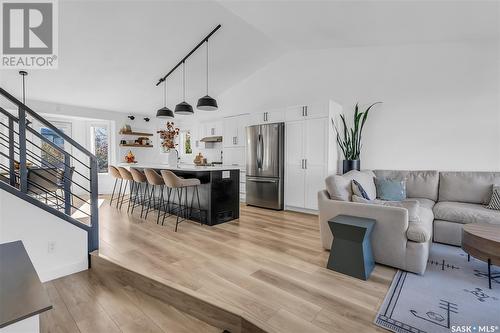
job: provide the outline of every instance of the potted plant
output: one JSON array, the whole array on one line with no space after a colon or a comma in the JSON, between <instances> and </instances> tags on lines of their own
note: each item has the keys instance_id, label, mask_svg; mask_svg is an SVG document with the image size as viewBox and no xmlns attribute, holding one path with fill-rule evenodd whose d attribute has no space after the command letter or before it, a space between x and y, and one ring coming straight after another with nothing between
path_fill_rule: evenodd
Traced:
<instances>
[{"instance_id":1,"label":"potted plant","mask_svg":"<svg viewBox=\"0 0 500 333\"><path fill-rule=\"evenodd\" d=\"M178 153L176 149L177 146L176 139L179 134L180 129L175 127L174 122L167 122L165 130L160 130L156 132L160 134L161 144L163 151L164 152L169 154L168 159L168 165L177 165L178 157Z\"/></svg>"},{"instance_id":2,"label":"potted plant","mask_svg":"<svg viewBox=\"0 0 500 333\"><path fill-rule=\"evenodd\" d=\"M361 145L362 136L362 132L368 116L370 109L377 104L381 103L383 102L377 102L372 104L363 112L359 112L359 107L357 102L355 106L353 126L354 127L348 128L344 113L340 115L341 121L342 121L343 133L340 132L335 123L334 119L332 119L332 125L335 132L337 142L344 156L343 165L343 173L353 170L360 170L360 155L362 144Z\"/></svg>"}]
</instances>

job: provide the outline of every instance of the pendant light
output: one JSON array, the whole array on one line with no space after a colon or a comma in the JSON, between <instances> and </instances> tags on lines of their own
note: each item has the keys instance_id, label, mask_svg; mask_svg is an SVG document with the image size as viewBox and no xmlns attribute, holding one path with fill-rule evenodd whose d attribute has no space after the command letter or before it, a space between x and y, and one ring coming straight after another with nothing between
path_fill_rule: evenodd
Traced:
<instances>
[{"instance_id":1,"label":"pendant light","mask_svg":"<svg viewBox=\"0 0 500 333\"><path fill-rule=\"evenodd\" d=\"M192 106L185 101L185 95L186 87L185 80L186 82L185 73L185 61L182 62L183 68L183 102L180 103L176 105L175 109L175 113L177 114L186 115L190 115L194 114L194 112Z\"/></svg>"},{"instance_id":2,"label":"pendant light","mask_svg":"<svg viewBox=\"0 0 500 333\"><path fill-rule=\"evenodd\" d=\"M157 109L156 117L159 118L174 118L174 114L172 110L170 110L167 106L167 81L165 78L164 83L165 87L164 88L164 95L163 97L164 107L158 110Z\"/></svg>"},{"instance_id":3,"label":"pendant light","mask_svg":"<svg viewBox=\"0 0 500 333\"><path fill-rule=\"evenodd\" d=\"M206 41L206 95L202 97L198 100L197 107L197 109L207 111L214 111L218 109L217 101L213 98L208 95L209 83L209 51L208 38Z\"/></svg>"}]
</instances>

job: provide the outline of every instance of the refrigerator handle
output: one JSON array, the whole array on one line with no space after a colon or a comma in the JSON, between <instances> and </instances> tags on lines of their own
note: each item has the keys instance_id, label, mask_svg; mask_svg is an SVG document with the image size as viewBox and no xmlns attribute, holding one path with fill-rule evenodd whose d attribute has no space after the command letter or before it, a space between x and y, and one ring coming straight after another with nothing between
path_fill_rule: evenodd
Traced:
<instances>
[{"instance_id":1,"label":"refrigerator handle","mask_svg":"<svg viewBox=\"0 0 500 333\"><path fill-rule=\"evenodd\" d=\"M262 160L263 148L262 135L260 134L258 134L257 151L257 168L260 169L262 168Z\"/></svg>"}]
</instances>

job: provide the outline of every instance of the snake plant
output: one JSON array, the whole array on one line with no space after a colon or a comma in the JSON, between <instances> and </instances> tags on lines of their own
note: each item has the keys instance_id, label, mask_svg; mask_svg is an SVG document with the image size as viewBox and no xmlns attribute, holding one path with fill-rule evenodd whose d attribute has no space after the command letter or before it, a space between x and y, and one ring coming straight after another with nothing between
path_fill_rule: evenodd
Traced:
<instances>
[{"instance_id":1,"label":"snake plant","mask_svg":"<svg viewBox=\"0 0 500 333\"><path fill-rule=\"evenodd\" d=\"M369 112L373 106L383 102L377 102L372 104L363 112L359 112L359 107L357 102L355 106L353 127L348 128L344 113L340 115L343 129L343 135L338 129L333 118L332 119L332 125L336 133L336 140L344 156L344 160L359 160L361 149L362 132L368 116Z\"/></svg>"}]
</instances>

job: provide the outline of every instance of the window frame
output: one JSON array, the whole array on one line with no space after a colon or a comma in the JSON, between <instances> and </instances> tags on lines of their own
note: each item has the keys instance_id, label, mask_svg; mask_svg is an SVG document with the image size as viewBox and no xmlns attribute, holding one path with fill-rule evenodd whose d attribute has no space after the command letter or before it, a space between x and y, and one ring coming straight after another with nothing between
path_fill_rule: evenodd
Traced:
<instances>
[{"instance_id":1,"label":"window frame","mask_svg":"<svg viewBox=\"0 0 500 333\"><path fill-rule=\"evenodd\" d=\"M98 127L102 128L106 128L107 132L107 142L108 146L107 155L108 168L106 168L106 172L101 172L98 170L99 175L109 175L109 166L112 162L111 160L112 156L111 135L111 127L109 122L105 121L93 121L88 124L89 142L89 151L95 155L95 137L94 128Z\"/></svg>"}]
</instances>

